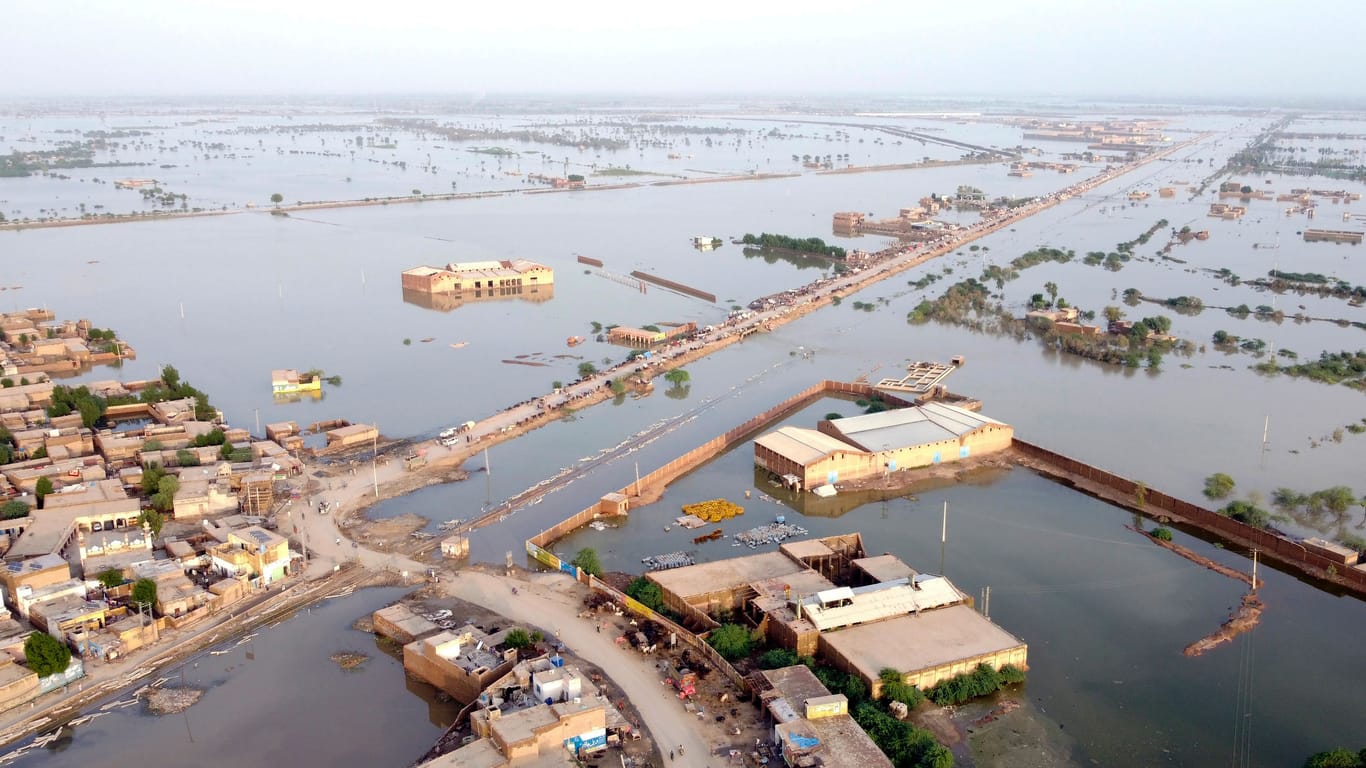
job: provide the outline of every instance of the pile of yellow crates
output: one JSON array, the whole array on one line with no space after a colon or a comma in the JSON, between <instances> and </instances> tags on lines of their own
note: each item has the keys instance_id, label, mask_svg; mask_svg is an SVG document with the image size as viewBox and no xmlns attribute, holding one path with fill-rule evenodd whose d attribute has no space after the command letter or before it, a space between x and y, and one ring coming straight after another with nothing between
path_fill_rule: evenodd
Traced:
<instances>
[{"instance_id":1,"label":"pile of yellow crates","mask_svg":"<svg viewBox=\"0 0 1366 768\"><path fill-rule=\"evenodd\" d=\"M743 514L743 508L725 499L714 499L712 500L682 506L683 512L690 514L708 523L714 523Z\"/></svg>"}]
</instances>

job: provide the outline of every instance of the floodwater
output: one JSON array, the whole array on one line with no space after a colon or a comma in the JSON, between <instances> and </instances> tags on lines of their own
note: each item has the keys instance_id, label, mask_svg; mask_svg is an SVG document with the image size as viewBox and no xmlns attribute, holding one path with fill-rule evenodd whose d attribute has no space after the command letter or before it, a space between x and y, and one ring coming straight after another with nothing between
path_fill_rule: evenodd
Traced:
<instances>
[{"instance_id":1,"label":"floodwater","mask_svg":"<svg viewBox=\"0 0 1366 768\"><path fill-rule=\"evenodd\" d=\"M1212 471L1232 474L1241 493L1362 483L1362 435L1320 440L1366 414L1360 391L1253 372L1254 356L1214 350L1208 338L1220 329L1314 358L1320 351L1363 347L1360 327L1238 319L1214 308L1188 317L1152 304L1124 307L1118 295L1129 286L1155 297L1199 295L1206 305L1273 304L1287 312L1362 321L1364 311L1337 299L1263 293L1222 283L1208 271L1227 267L1248 280L1276 267L1366 283L1366 268L1353 247L1302 243L1303 227L1345 228L1337 206L1324 202L1313 223L1272 201L1253 201L1240 222L1205 217L1212 194L1158 199L1156 189L1182 180L1196 186L1271 119L1191 114L1179 128L1216 131L1218 137L980 241L831 307L693 363L688 387L604 403L487 452L491 473L384 502L375 514L418 512L435 521L468 517L568 467L592 465L587 475L471 538L476 561L520 557L524 539L669 459L820 379L898 376L904 362L965 355L968 363L947 382L1027 439L1193 500ZM145 378L172 362L238 425L337 418L377 422L386 436L422 436L547 391L553 381L574 379L579 362L622 359L628 350L593 341L569 349L565 337L590 334L590 323L718 322L732 305L812 280L819 270L744 256L728 239L759 230L820 238L847 247L878 248L885 240L832 237L830 213L855 209L888 217L927 194L970 183L992 196L1053 191L1090 173L1009 178L1002 165L827 176L311 211L286 218L262 214L0 233L0 307L40 306L116 329L140 354L120 369L97 369L78 380ZM1179 649L1218 626L1236 599L1239 585L1157 550L1120 527L1129 517L1021 470L905 499L876 500L833 518L806 504L812 533L855 531L925 570L937 570L939 502L948 498L953 511L946 569L967 593L992 585L992 616L1031 644L1030 695L1101 764L1207 764L1228 758L1241 656L1256 646L1254 716L1259 765L1294 764L1313 751L1351 740L1356 723L1310 696L1362 682L1349 638L1361 633L1361 602L1332 596L1279 573L1268 573L1266 615L1252 639L1193 660ZM1168 314L1173 333L1198 345L1189 359L1170 354L1160 371L1121 369L1051 352L1038 343L904 319L917 302L1039 245L1108 252L1161 220L1211 231L1211 240L1173 248L1180 263L1150 257L1167 239L1160 233L1117 273L1076 262L1033 267L1002 287L1004 304L1022 314L1029 296L1055 281L1061 296L1088 310L1118 304L1132 317ZM443 312L404 302L397 273L416 264L509 257L533 258L556 268L554 298L477 301ZM666 500L633 518L638 542L613 544L624 532L588 533L562 547L593 543L628 570L645 554L687 547L676 531L668 547L661 528L680 504L755 486L748 448L742 447L671 488ZM249 167L211 159L204 186L238 184L238 191L198 192L215 201L260 200L296 166L267 151ZM276 403L269 394L269 370L318 367L344 378L319 401ZM185 740L161 720L135 719L138 728L109 729L110 715L99 748L130 754ZM652 287L643 293L612 278L643 269L717 294L716 306ZM937 125L947 136L986 145L1034 144L1003 125ZM823 129L806 125L754 157L824 152ZM425 710L392 669L392 687L367 692L367 707ZM383 763L403 764L425 749L435 728L391 738ZM364 194L403 194L416 185L402 171L356 159L380 178ZM1363 191L1366 186L1320 178L1274 177L1247 182L1280 192L1300 186ZM283 191L287 198L348 197L331 174ZM270 710L304 730L345 701L331 694L328 706ZM931 150L886 147L864 139L870 162L914 161ZM0 209L10 211L29 184L76 183L44 178L0 181ZM279 681L263 677L233 698L269 700ZM320 651L320 668L296 676L301 691L334 672ZM597 461L600 452L639 432L653 440ZM694 234L727 238L721 249L703 254L689 246ZM787 509L755 499L745 522ZM1185 541L1240 568L1244 556ZM607 275L575 263L575 253L603 259ZM722 150L713 148L706 169L733 170ZM924 290L906 283L948 269L953 272ZM268 147L317 138L266 133ZM1084 147L1054 141L1039 160ZM339 603L347 621L367 609L353 599ZM667 148L651 148L632 167L650 167ZM1154 193L1146 202L1125 199L1135 187ZM1358 511L1332 534L1357 531ZM314 619L307 614L273 631L280 634ZM463 153L467 171L489 156ZM191 720L215 699L216 689L190 712ZM241 741L256 729L223 728ZM741 551L714 542L716 557ZM336 752L357 754L350 735ZM110 178L142 174L119 167Z\"/></svg>"},{"instance_id":2,"label":"floodwater","mask_svg":"<svg viewBox=\"0 0 1366 768\"><path fill-rule=\"evenodd\" d=\"M220 655L202 654L165 673L177 683L207 689L202 699L182 714L145 715L141 705L115 709L88 724L69 730L68 735L9 764L15 766L168 764L199 767L282 764L351 766L406 765L423 753L453 720L460 705L436 701L432 687L406 680L400 659L390 658L377 645L373 635L350 628L358 615L366 615L402 596L404 589L363 589L349 598L323 601L275 626L260 630L255 638ZM346 671L328 658L337 651L356 651L371 657L358 668ZM126 693L112 700L127 700Z\"/></svg>"}]
</instances>

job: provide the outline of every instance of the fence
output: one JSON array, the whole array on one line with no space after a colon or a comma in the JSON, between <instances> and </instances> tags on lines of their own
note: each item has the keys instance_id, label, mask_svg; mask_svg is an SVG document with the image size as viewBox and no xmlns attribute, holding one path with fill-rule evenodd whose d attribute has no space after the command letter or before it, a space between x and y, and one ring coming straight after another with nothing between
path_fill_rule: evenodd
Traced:
<instances>
[{"instance_id":1,"label":"fence","mask_svg":"<svg viewBox=\"0 0 1366 768\"><path fill-rule=\"evenodd\" d=\"M1139 483L1016 438L1012 446L1022 454L1043 463L1042 470L1068 481L1070 475L1103 486L1133 500L1126 505L1148 514L1158 511L1171 518L1216 535L1228 541L1250 549L1257 549L1264 555L1297 568L1304 573L1315 578L1326 579L1359 593L1366 593L1366 570L1342 565L1309 550L1299 543L1269 531L1242 523L1218 513L1145 486L1143 504L1138 504L1136 496Z\"/></svg>"}]
</instances>

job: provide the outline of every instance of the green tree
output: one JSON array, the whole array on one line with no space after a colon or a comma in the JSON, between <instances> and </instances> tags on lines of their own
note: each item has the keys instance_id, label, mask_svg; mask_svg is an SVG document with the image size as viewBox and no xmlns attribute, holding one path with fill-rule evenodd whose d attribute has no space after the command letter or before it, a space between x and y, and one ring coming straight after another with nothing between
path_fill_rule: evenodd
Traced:
<instances>
[{"instance_id":1,"label":"green tree","mask_svg":"<svg viewBox=\"0 0 1366 768\"><path fill-rule=\"evenodd\" d=\"M164 517L161 512L154 509L150 509L142 511L138 519L139 526L146 524L149 528L154 539L159 537L164 524Z\"/></svg>"},{"instance_id":2,"label":"green tree","mask_svg":"<svg viewBox=\"0 0 1366 768\"><path fill-rule=\"evenodd\" d=\"M0 519L9 520L27 516L31 513L29 505L16 499L13 499L0 504Z\"/></svg>"},{"instance_id":3,"label":"green tree","mask_svg":"<svg viewBox=\"0 0 1366 768\"><path fill-rule=\"evenodd\" d=\"M172 365L168 364L163 366L160 378L167 388L173 391L180 387L181 381L179 371Z\"/></svg>"},{"instance_id":4,"label":"green tree","mask_svg":"<svg viewBox=\"0 0 1366 768\"><path fill-rule=\"evenodd\" d=\"M1230 476L1224 473L1215 473L1205 478L1205 487L1203 492L1205 496L1211 499L1223 499L1229 496L1235 488L1235 480Z\"/></svg>"},{"instance_id":5,"label":"green tree","mask_svg":"<svg viewBox=\"0 0 1366 768\"><path fill-rule=\"evenodd\" d=\"M749 631L743 626L735 624L725 624L711 631L707 639L708 643L727 660L734 661L749 655L752 646L752 642Z\"/></svg>"},{"instance_id":6,"label":"green tree","mask_svg":"<svg viewBox=\"0 0 1366 768\"><path fill-rule=\"evenodd\" d=\"M626 590L626 594L652 610L660 611L664 604L662 590L658 585L643 577L638 577L629 584Z\"/></svg>"},{"instance_id":7,"label":"green tree","mask_svg":"<svg viewBox=\"0 0 1366 768\"><path fill-rule=\"evenodd\" d=\"M174 507L174 497L179 489L179 482L176 476L166 475L159 479L156 493L151 496L150 500L155 510L159 512L170 512Z\"/></svg>"},{"instance_id":8,"label":"green tree","mask_svg":"<svg viewBox=\"0 0 1366 768\"><path fill-rule=\"evenodd\" d=\"M1151 536L1156 539L1169 542L1173 540L1173 536L1172 531L1164 527L1156 527L1149 532Z\"/></svg>"},{"instance_id":9,"label":"green tree","mask_svg":"<svg viewBox=\"0 0 1366 768\"><path fill-rule=\"evenodd\" d=\"M65 671L69 665L71 657L71 651L65 644L45 632L34 631L26 640L24 645L25 657L30 669L40 677L45 677Z\"/></svg>"},{"instance_id":10,"label":"green tree","mask_svg":"<svg viewBox=\"0 0 1366 768\"><path fill-rule=\"evenodd\" d=\"M1124 312L1118 306L1109 305L1104 308L1103 313L1107 321L1108 322L1112 323L1122 319Z\"/></svg>"},{"instance_id":11,"label":"green tree","mask_svg":"<svg viewBox=\"0 0 1366 768\"><path fill-rule=\"evenodd\" d=\"M98 579L103 586L107 589L111 589L117 587L123 583L124 579L122 571L116 568L111 567L102 571L98 575Z\"/></svg>"},{"instance_id":12,"label":"green tree","mask_svg":"<svg viewBox=\"0 0 1366 768\"><path fill-rule=\"evenodd\" d=\"M594 375L598 372L596 367L590 362L584 362L579 364L577 370L580 378L587 378Z\"/></svg>"},{"instance_id":13,"label":"green tree","mask_svg":"<svg viewBox=\"0 0 1366 768\"><path fill-rule=\"evenodd\" d=\"M1366 748L1359 753L1355 753L1343 748L1338 748L1333 750L1316 753L1305 762L1305 768L1362 768L1363 753L1366 753Z\"/></svg>"},{"instance_id":14,"label":"green tree","mask_svg":"<svg viewBox=\"0 0 1366 768\"><path fill-rule=\"evenodd\" d=\"M529 647L533 644L530 634L525 629L519 628L513 628L505 637L503 644L508 647L519 650Z\"/></svg>"},{"instance_id":15,"label":"green tree","mask_svg":"<svg viewBox=\"0 0 1366 768\"><path fill-rule=\"evenodd\" d=\"M195 452L185 449L181 449L176 452L176 460L179 467L191 467L200 466L201 462L198 456Z\"/></svg>"},{"instance_id":16,"label":"green tree","mask_svg":"<svg viewBox=\"0 0 1366 768\"><path fill-rule=\"evenodd\" d=\"M595 577L601 577L603 572L598 555L594 549L589 546L580 550L571 561L571 564Z\"/></svg>"},{"instance_id":17,"label":"green tree","mask_svg":"<svg viewBox=\"0 0 1366 768\"><path fill-rule=\"evenodd\" d=\"M131 597L132 601L142 606L146 610L155 604L157 597L157 587L156 582L151 579L145 578L137 580L134 584Z\"/></svg>"},{"instance_id":18,"label":"green tree","mask_svg":"<svg viewBox=\"0 0 1366 768\"><path fill-rule=\"evenodd\" d=\"M688 383L690 379L690 375L685 369L676 369L668 371L664 376L665 380L676 386Z\"/></svg>"},{"instance_id":19,"label":"green tree","mask_svg":"<svg viewBox=\"0 0 1366 768\"><path fill-rule=\"evenodd\" d=\"M900 672L891 668L883 668L878 675L882 684L881 695L884 700L902 702L912 709L920 703L925 697L918 687L905 683Z\"/></svg>"},{"instance_id":20,"label":"green tree","mask_svg":"<svg viewBox=\"0 0 1366 768\"><path fill-rule=\"evenodd\" d=\"M39 478L35 487L35 494L37 498L39 508L43 508L44 498L54 492L52 480L45 476Z\"/></svg>"},{"instance_id":21,"label":"green tree","mask_svg":"<svg viewBox=\"0 0 1366 768\"><path fill-rule=\"evenodd\" d=\"M277 192L278 193L273 193L270 197L270 201L277 206L282 203L283 199L284 199L282 194Z\"/></svg>"},{"instance_id":22,"label":"green tree","mask_svg":"<svg viewBox=\"0 0 1366 768\"><path fill-rule=\"evenodd\" d=\"M758 660L759 668L764 669L778 669L793 666L799 663L797 654L793 650L784 648L774 648L763 653Z\"/></svg>"}]
</instances>

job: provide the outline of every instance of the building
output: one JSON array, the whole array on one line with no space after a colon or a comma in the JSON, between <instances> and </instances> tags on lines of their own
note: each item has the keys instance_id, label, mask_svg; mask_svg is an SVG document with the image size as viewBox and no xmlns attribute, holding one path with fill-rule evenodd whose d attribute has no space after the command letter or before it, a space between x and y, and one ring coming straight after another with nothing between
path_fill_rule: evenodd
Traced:
<instances>
[{"instance_id":1,"label":"building","mask_svg":"<svg viewBox=\"0 0 1366 768\"><path fill-rule=\"evenodd\" d=\"M311 373L300 374L296 369L277 369L272 371L272 393L277 396L320 391L322 382L318 375Z\"/></svg>"},{"instance_id":2,"label":"building","mask_svg":"<svg viewBox=\"0 0 1366 768\"><path fill-rule=\"evenodd\" d=\"M328 430L325 433L326 448L337 450L352 448L369 443L373 444L378 438L379 434L377 427L373 425L355 424Z\"/></svg>"},{"instance_id":3,"label":"building","mask_svg":"<svg viewBox=\"0 0 1366 768\"><path fill-rule=\"evenodd\" d=\"M248 526L241 529L227 531L227 541L212 548L208 551L212 569L223 576L234 577L247 574L254 581L259 578L262 587L284 578L289 572L290 556L287 540L277 534L257 526Z\"/></svg>"},{"instance_id":4,"label":"building","mask_svg":"<svg viewBox=\"0 0 1366 768\"><path fill-rule=\"evenodd\" d=\"M906 683L925 689L959 674L971 673L980 663L998 669L1008 664L1024 669L1027 665L1027 645L963 603L948 607L909 614L820 634L820 657L839 669L862 678L874 697L880 695L882 683L878 676L882 669L890 668L898 671Z\"/></svg>"},{"instance_id":5,"label":"building","mask_svg":"<svg viewBox=\"0 0 1366 768\"><path fill-rule=\"evenodd\" d=\"M832 695L805 665L756 672L750 679L761 706L773 722L773 741L778 744L785 766L857 766L861 768L891 768L891 761L848 713L848 700L843 694Z\"/></svg>"},{"instance_id":6,"label":"building","mask_svg":"<svg viewBox=\"0 0 1366 768\"><path fill-rule=\"evenodd\" d=\"M44 554L24 560L5 563L5 568L0 574L3 579L4 597L5 603L12 609L19 610L18 599L22 596L31 595L34 590L65 582L72 578L71 564L59 554Z\"/></svg>"},{"instance_id":7,"label":"building","mask_svg":"<svg viewBox=\"0 0 1366 768\"><path fill-rule=\"evenodd\" d=\"M797 487L808 490L824 485L862 480L895 472L997 452L1012 445L1013 427L960 407L931 401L922 405L820 422L815 430L786 426L755 439L755 464L779 476L797 477Z\"/></svg>"},{"instance_id":8,"label":"building","mask_svg":"<svg viewBox=\"0 0 1366 768\"><path fill-rule=\"evenodd\" d=\"M509 672L517 660L517 650L508 648L499 650L510 628L489 636L473 625L467 625L457 630L446 631L409 643L403 647L403 664L406 671L424 680L462 702L473 701L491 683Z\"/></svg>"},{"instance_id":9,"label":"building","mask_svg":"<svg viewBox=\"0 0 1366 768\"><path fill-rule=\"evenodd\" d=\"M696 323L692 321L660 329L656 327L648 328L638 328L626 326L616 326L608 329L608 342L638 347L650 346L667 343L678 338L688 336L696 332L697 328Z\"/></svg>"},{"instance_id":10,"label":"building","mask_svg":"<svg viewBox=\"0 0 1366 768\"><path fill-rule=\"evenodd\" d=\"M709 617L725 611L765 637L773 645L791 649L801 656L813 656L864 680L875 697L881 693L880 671L895 668L907 683L925 688L984 663L998 669L1006 664L1027 667L1027 645L970 608L967 597L943 576L920 573L891 554L867 557L859 533L783 543L777 551L645 574L661 588L664 605L690 624L716 626Z\"/></svg>"},{"instance_id":11,"label":"building","mask_svg":"<svg viewBox=\"0 0 1366 768\"><path fill-rule=\"evenodd\" d=\"M39 686L38 677L32 670L13 661L7 656L0 656L0 711L6 711L27 701L37 695Z\"/></svg>"},{"instance_id":12,"label":"building","mask_svg":"<svg viewBox=\"0 0 1366 768\"><path fill-rule=\"evenodd\" d=\"M375 634L389 638L402 646L439 632L440 627L431 621L416 613L408 606L401 602L376 611L371 615Z\"/></svg>"},{"instance_id":13,"label":"building","mask_svg":"<svg viewBox=\"0 0 1366 768\"><path fill-rule=\"evenodd\" d=\"M550 267L523 259L452 263L443 268L426 266L416 267L403 272L401 280L403 289L431 294L481 292L515 288L520 289L554 284L554 273Z\"/></svg>"},{"instance_id":14,"label":"building","mask_svg":"<svg viewBox=\"0 0 1366 768\"><path fill-rule=\"evenodd\" d=\"M1355 549L1316 537L1306 538L1301 543L1305 549L1313 553L1332 560L1337 563L1350 566L1358 563L1361 554Z\"/></svg>"}]
</instances>

